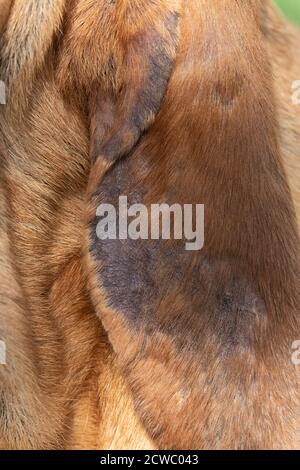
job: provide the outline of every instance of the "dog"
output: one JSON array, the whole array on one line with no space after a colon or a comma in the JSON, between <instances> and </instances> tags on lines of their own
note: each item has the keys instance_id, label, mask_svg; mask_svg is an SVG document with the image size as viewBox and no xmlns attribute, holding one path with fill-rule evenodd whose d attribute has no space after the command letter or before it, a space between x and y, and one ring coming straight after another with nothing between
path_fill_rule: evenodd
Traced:
<instances>
[{"instance_id":1,"label":"dog","mask_svg":"<svg viewBox=\"0 0 300 470\"><path fill-rule=\"evenodd\" d=\"M292 103L292 85L300 76L300 60L296 61L300 34L282 19L271 0L203 0L111 1L77 0L1 1L0 78L6 84L7 98L0 115L0 201L0 339L6 343L6 365L0 366L0 441L4 449L299 449L299 373L291 359L293 342L299 339L299 260L300 166L296 156L300 143L300 108ZM126 194L130 204L179 203L200 203L205 205L205 242L201 251L185 251L181 240L100 240L97 236L97 208L105 202L115 206L121 194Z\"/></svg>"}]
</instances>

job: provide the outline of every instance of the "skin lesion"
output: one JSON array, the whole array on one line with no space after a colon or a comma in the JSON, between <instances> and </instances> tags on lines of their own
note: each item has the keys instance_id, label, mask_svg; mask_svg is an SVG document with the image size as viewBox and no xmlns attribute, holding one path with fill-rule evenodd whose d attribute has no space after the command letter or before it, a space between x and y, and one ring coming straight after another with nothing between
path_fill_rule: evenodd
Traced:
<instances>
[{"instance_id":1,"label":"skin lesion","mask_svg":"<svg viewBox=\"0 0 300 470\"><path fill-rule=\"evenodd\" d=\"M242 92L248 92L245 89L245 85L247 82L245 74L237 71L234 71L226 77L226 80L217 80L214 87L213 97L216 104L221 107L222 110L226 109L231 110L234 106L239 97L244 93Z\"/></svg>"}]
</instances>

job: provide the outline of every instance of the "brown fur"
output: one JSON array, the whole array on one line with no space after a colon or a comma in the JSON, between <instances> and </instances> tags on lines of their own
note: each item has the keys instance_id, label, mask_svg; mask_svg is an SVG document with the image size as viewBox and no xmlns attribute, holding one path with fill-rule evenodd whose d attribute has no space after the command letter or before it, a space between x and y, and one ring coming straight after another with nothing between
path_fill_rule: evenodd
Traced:
<instances>
[{"instance_id":1,"label":"brown fur","mask_svg":"<svg viewBox=\"0 0 300 470\"><path fill-rule=\"evenodd\" d=\"M299 337L299 244L294 205L300 218L299 164L296 156L300 143L300 108L291 104L291 83L300 77L300 61L296 63L297 34L279 18L271 1L191 0L186 4L176 0L151 2L123 0L117 4L88 0L25 2L14 0L7 24L0 39L0 78L8 83L8 104L0 110L1 153L0 274L0 338L7 341L8 364L0 367L0 432L3 448L272 448L299 448L299 375L291 362L290 344ZM203 251L185 256L178 244L138 245L111 246L107 252L94 237L95 204L117 197L116 187L148 203L166 201L204 203L206 207L206 243ZM154 63L154 76L143 74ZM150 49L155 37L157 56ZM119 289L116 296L112 274Z\"/></svg>"},{"instance_id":2,"label":"brown fur","mask_svg":"<svg viewBox=\"0 0 300 470\"><path fill-rule=\"evenodd\" d=\"M0 32L2 32L2 30L5 26L8 18L11 6L11 0L0 0Z\"/></svg>"}]
</instances>

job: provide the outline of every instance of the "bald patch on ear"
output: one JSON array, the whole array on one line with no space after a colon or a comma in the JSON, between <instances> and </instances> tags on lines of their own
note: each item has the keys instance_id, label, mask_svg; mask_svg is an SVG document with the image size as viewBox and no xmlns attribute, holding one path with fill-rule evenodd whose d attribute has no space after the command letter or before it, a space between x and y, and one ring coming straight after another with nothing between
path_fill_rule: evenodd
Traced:
<instances>
[{"instance_id":1,"label":"bald patch on ear","mask_svg":"<svg viewBox=\"0 0 300 470\"><path fill-rule=\"evenodd\" d=\"M116 106L111 124L101 142L94 138L94 145L91 149L92 160L100 158L113 162L130 152L142 133L152 124L159 109L166 90L175 57L175 51L177 40L178 14L175 12L171 12L162 18L162 25L167 32L166 37L152 26L134 37L127 46L121 73L123 77L121 78L122 88L121 92L113 97L110 93L105 100L106 92L98 91L107 107ZM97 125L102 126L101 116Z\"/></svg>"},{"instance_id":2,"label":"bald patch on ear","mask_svg":"<svg viewBox=\"0 0 300 470\"><path fill-rule=\"evenodd\" d=\"M181 0L168 0L157 2L145 0L141 10L140 3L134 0L123 0L119 2L107 2L103 0L94 3L78 0L70 14L70 19L64 39L58 71L58 80L66 99L82 102L82 94L88 97L91 127L91 143L90 147L91 159L94 164L98 158L106 164L94 166L91 170L91 177L88 194L93 194L102 178L102 173L94 174L101 168L105 172L119 159L129 154L141 136L153 123L164 98L175 61L180 25Z\"/></svg>"}]
</instances>

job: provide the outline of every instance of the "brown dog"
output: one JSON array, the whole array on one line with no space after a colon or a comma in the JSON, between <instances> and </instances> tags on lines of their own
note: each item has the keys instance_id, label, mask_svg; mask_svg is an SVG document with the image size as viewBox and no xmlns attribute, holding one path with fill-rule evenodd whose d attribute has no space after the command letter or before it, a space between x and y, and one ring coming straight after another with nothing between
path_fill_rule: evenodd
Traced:
<instances>
[{"instance_id":1,"label":"brown dog","mask_svg":"<svg viewBox=\"0 0 300 470\"><path fill-rule=\"evenodd\" d=\"M292 104L292 83L300 78L300 61L296 62L298 34L281 20L272 2L257 0L159 0L121 0L117 2L86 0L27 1L13 0L8 19L1 15L0 78L7 84L7 105L1 106L0 267L0 339L6 342L7 364L0 367L0 430L3 448L30 448L141 449L146 448L299 449L299 374L291 359L291 346L299 337L299 241L294 205L300 217L300 174L297 152L300 141L300 107ZM186 251L181 240L98 240L96 210L100 203L116 204L123 193L131 203L205 204L205 245L201 251Z\"/></svg>"}]
</instances>

